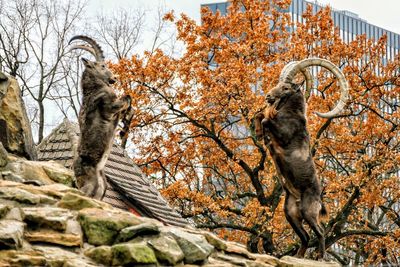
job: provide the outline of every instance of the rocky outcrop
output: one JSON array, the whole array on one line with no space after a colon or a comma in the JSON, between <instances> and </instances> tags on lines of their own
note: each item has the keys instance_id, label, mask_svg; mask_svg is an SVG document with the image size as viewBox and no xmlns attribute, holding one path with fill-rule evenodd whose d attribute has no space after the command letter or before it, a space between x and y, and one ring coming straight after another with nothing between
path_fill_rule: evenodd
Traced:
<instances>
[{"instance_id":1,"label":"rocky outcrop","mask_svg":"<svg viewBox=\"0 0 400 267\"><path fill-rule=\"evenodd\" d=\"M68 171L53 163L25 162L6 153L2 153L0 149L0 188L0 266L55 266L65 267L106 266L211 266L217 267L238 266L260 267L275 266L339 266L334 263L324 263L287 257L280 259L271 256L250 253L243 245L223 240L209 232L192 228L183 228L167 226L156 220L137 216L131 213L114 208L108 204L85 197L81 192L68 186L70 182L62 184L56 182L68 180L63 178ZM22 166L29 166L29 172L14 172L23 168L9 168L16 162ZM51 166L51 175L42 169ZM44 179L42 175L48 176Z\"/></svg>"},{"instance_id":2,"label":"rocky outcrop","mask_svg":"<svg viewBox=\"0 0 400 267\"><path fill-rule=\"evenodd\" d=\"M6 150L17 155L31 159L36 159L36 151L33 139L30 125L25 108L25 106L21 96L21 92L18 84L16 80L0 72L0 142L2 142Z\"/></svg>"}]
</instances>

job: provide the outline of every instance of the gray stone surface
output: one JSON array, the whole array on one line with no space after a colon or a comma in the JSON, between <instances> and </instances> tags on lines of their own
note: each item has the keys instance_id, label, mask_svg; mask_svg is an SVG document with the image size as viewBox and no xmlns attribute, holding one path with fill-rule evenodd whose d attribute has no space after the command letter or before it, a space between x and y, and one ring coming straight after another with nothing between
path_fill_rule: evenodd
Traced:
<instances>
[{"instance_id":1,"label":"gray stone surface","mask_svg":"<svg viewBox=\"0 0 400 267\"><path fill-rule=\"evenodd\" d=\"M149 239L148 243L152 249L153 249L157 258L160 262L164 262L171 265L174 265L183 260L185 256L182 250L179 246L177 242L172 236L165 234L161 234L155 238Z\"/></svg>"},{"instance_id":2,"label":"gray stone surface","mask_svg":"<svg viewBox=\"0 0 400 267\"><path fill-rule=\"evenodd\" d=\"M170 228L169 232L176 240L184 253L185 257L185 262L190 263L194 263L203 261L211 254L214 249L214 247L208 243L205 237L201 235L189 233L184 231L177 228Z\"/></svg>"},{"instance_id":3,"label":"gray stone surface","mask_svg":"<svg viewBox=\"0 0 400 267\"><path fill-rule=\"evenodd\" d=\"M0 220L0 246L5 247L13 249L18 249L22 247L24 230L24 225L22 222L11 220Z\"/></svg>"},{"instance_id":4,"label":"gray stone surface","mask_svg":"<svg viewBox=\"0 0 400 267\"><path fill-rule=\"evenodd\" d=\"M45 227L50 228L56 230L65 230L67 226L67 221L75 216L70 210L56 207L30 207L28 208L22 208L23 213L25 222L29 223L30 225L34 225L38 227Z\"/></svg>"},{"instance_id":5,"label":"gray stone surface","mask_svg":"<svg viewBox=\"0 0 400 267\"><path fill-rule=\"evenodd\" d=\"M152 235L157 234L161 231L160 230L157 224L146 222L141 224L127 227L121 230L118 235L115 242L120 243L128 241L140 235L142 236L147 235Z\"/></svg>"}]
</instances>

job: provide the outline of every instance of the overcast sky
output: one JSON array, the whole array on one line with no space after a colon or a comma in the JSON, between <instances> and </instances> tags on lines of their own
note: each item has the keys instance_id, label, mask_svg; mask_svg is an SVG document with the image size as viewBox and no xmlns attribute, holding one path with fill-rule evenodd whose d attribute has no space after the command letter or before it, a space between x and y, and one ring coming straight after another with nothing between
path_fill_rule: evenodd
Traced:
<instances>
[{"instance_id":1,"label":"overcast sky","mask_svg":"<svg viewBox=\"0 0 400 267\"><path fill-rule=\"evenodd\" d=\"M400 34L400 17L399 13L400 9L400 0L322 0L317 1L324 5L329 5L335 9L351 11L358 14L362 18L366 20L370 23L383 28ZM165 3L168 9L174 9L176 14L184 13L198 21L200 17L200 4L224 2L223 0L164 0ZM136 7L140 6L149 10L154 9L159 5L160 0L90 0L90 5L95 8L102 7L107 9L119 6L124 6L128 5L132 7Z\"/></svg>"}]
</instances>

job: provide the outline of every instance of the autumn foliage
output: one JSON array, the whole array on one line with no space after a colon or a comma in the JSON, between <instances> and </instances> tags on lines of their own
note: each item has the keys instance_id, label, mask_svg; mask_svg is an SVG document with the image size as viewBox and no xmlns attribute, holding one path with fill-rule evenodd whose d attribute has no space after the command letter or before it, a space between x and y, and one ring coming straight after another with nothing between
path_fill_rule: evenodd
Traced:
<instances>
[{"instance_id":1,"label":"autumn foliage","mask_svg":"<svg viewBox=\"0 0 400 267\"><path fill-rule=\"evenodd\" d=\"M399 263L400 239L399 126L399 56L387 62L383 58L387 50L385 36L378 40L367 40L365 36L358 36L351 42L345 43L333 25L328 7L315 14L309 7L303 17L304 23L295 25L291 22L289 14L282 12L291 1L244 1L232 1L226 17L203 8L201 26L184 14L177 18L170 12L164 18L176 24L179 39L187 49L181 57L173 57L160 50L125 59L112 66L122 79L119 88L132 96L135 115L131 123L132 141L137 161L162 189L162 193L179 212L198 227L213 230L223 238L244 243L253 251L270 253L276 255L293 254L300 243L287 222L282 209L284 196L269 155L262 143L256 140L252 118L267 105L263 95L276 84L282 67L288 62L314 56L329 59L343 69L351 88L349 105L339 117L327 120L316 116L312 111L326 111L333 107L340 94L335 78L326 71L318 71L318 86L308 99L308 124L315 164L324 188L324 200L329 210L329 218L325 223L328 254L344 263L350 260L354 263ZM315 247L317 243L314 237L310 243Z\"/></svg>"}]
</instances>

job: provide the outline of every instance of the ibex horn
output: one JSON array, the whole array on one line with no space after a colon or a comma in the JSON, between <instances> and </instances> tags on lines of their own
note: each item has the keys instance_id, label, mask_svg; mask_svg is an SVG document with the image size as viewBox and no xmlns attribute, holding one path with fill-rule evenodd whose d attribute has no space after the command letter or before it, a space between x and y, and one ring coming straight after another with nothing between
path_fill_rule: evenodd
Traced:
<instances>
[{"instance_id":1,"label":"ibex horn","mask_svg":"<svg viewBox=\"0 0 400 267\"><path fill-rule=\"evenodd\" d=\"M89 52L94 56L96 57L96 53L92 47L84 45L74 45L76 46L72 46L70 49L70 50L79 49L85 50Z\"/></svg>"},{"instance_id":2,"label":"ibex horn","mask_svg":"<svg viewBox=\"0 0 400 267\"><path fill-rule=\"evenodd\" d=\"M77 35L77 36L72 37L69 42L70 45L72 41L77 40L82 40L86 42L91 45L91 47L80 45L75 46L70 49L77 49L79 48L88 51L93 54L98 62L106 60L105 59L103 52L103 51L96 41L89 37L81 35Z\"/></svg>"},{"instance_id":3,"label":"ibex horn","mask_svg":"<svg viewBox=\"0 0 400 267\"><path fill-rule=\"evenodd\" d=\"M285 71L283 78L281 74L281 80L284 82L292 82L293 78L299 71L304 73L305 69L311 66L320 66L325 68L334 74L338 79L341 90L340 98L335 107L330 111L325 113L315 112L318 116L325 118L331 118L336 116L343 110L349 96L349 86L347 81L343 73L338 67L328 60L319 58L310 58L298 62L290 67Z\"/></svg>"},{"instance_id":4,"label":"ibex horn","mask_svg":"<svg viewBox=\"0 0 400 267\"><path fill-rule=\"evenodd\" d=\"M311 74L309 70L305 68L300 70L302 73L305 79L306 85L306 91L304 95L306 99L306 101L309 97L312 87L313 83L313 79ZM295 66L300 62L296 61L293 61L284 66L284 67L281 72L280 76L279 81L283 82L285 78L291 70Z\"/></svg>"}]
</instances>

